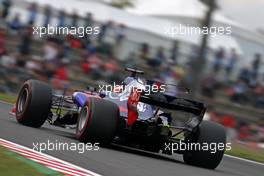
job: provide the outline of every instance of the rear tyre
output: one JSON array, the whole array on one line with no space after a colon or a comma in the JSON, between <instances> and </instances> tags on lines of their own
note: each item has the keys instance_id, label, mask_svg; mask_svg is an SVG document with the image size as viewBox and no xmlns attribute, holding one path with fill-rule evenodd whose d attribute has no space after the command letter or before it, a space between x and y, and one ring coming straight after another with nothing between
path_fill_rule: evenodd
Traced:
<instances>
[{"instance_id":1,"label":"rear tyre","mask_svg":"<svg viewBox=\"0 0 264 176\"><path fill-rule=\"evenodd\" d=\"M51 105L52 99L52 91L51 87L47 84L43 82L35 80L29 80L24 83L24 84L20 90L16 103L16 118L19 123L28 126L37 128L42 126L46 120L50 112Z\"/></svg>"},{"instance_id":2,"label":"rear tyre","mask_svg":"<svg viewBox=\"0 0 264 176\"><path fill-rule=\"evenodd\" d=\"M110 144L112 140L113 140L117 129L119 116L119 109L117 105L112 102L98 98L90 98L88 103L83 107L82 108L78 118L76 136L78 140L85 143L90 142L94 143L98 142L101 145L105 145Z\"/></svg>"},{"instance_id":3,"label":"rear tyre","mask_svg":"<svg viewBox=\"0 0 264 176\"><path fill-rule=\"evenodd\" d=\"M202 167L210 169L215 169L220 163L222 159L225 150L226 138L226 133L225 129L222 125L208 121L203 121L200 125L197 132L198 133L194 135L195 140L191 142L198 142L202 147L204 142L205 143L209 145L215 143L216 147L216 150L213 149L214 154L211 150L203 150L187 151L183 156L184 162L188 164L200 167ZM221 144L221 149L217 146L220 146Z\"/></svg>"}]
</instances>

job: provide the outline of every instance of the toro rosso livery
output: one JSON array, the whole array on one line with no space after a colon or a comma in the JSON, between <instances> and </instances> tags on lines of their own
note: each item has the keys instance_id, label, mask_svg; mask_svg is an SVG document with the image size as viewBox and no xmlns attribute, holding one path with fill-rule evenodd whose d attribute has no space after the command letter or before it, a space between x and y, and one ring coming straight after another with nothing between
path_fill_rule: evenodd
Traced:
<instances>
[{"instance_id":1,"label":"toro rosso livery","mask_svg":"<svg viewBox=\"0 0 264 176\"><path fill-rule=\"evenodd\" d=\"M32 127L41 127L47 121L52 125L63 127L76 127L76 138L81 142L97 142L101 145L106 146L114 143L152 152L160 152L170 155L175 152L182 154L184 161L188 164L211 169L215 169L221 161L223 156L224 150L217 150L213 153L205 150L171 150L167 148L168 144L179 144L180 142L201 144L206 143L221 143L226 144L226 135L225 130L221 125L202 120L206 109L203 103L198 102L183 98L177 97L160 90L168 85L159 82L151 81L144 81L137 76L144 73L143 71L127 68L125 70L131 72L131 76L127 77L122 83L123 89L115 89L110 92L102 90L98 91L90 87L84 91L79 90L74 92L70 96L54 94L51 87L47 84L36 80L29 80L24 83L19 93L16 104L16 119L21 124ZM149 86L155 86L157 91L149 92L145 89Z\"/></svg>"}]
</instances>

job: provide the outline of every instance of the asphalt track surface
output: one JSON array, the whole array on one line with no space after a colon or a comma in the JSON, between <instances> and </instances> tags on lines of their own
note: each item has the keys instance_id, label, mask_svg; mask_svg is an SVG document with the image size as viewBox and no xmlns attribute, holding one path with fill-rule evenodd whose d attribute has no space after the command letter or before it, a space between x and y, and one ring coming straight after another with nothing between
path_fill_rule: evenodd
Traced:
<instances>
[{"instance_id":1,"label":"asphalt track surface","mask_svg":"<svg viewBox=\"0 0 264 176\"><path fill-rule=\"evenodd\" d=\"M228 157L224 157L222 163L218 166L216 170L211 170L185 165L182 160L180 155L176 155L172 157L155 154L145 153L120 147L114 147L110 148L100 148L100 151L86 151L85 153L81 154L76 151L45 151L45 153L63 160L105 176L177 176L175 175L184 176L260 176L264 176L264 166ZM11 105L0 103L0 138L2 138L33 149L33 142L48 142L46 140L62 142L73 142L78 143L74 137L74 130L69 130L57 127L54 127L46 124L41 128L37 129L24 126L21 125L16 122L15 118L8 114L11 107Z\"/></svg>"}]
</instances>

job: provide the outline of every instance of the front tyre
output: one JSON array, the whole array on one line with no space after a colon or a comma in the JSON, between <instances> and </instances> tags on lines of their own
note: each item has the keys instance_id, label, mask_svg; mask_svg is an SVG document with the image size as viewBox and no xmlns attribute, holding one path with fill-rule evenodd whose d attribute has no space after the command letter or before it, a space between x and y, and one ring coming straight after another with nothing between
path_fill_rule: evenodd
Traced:
<instances>
[{"instance_id":1,"label":"front tyre","mask_svg":"<svg viewBox=\"0 0 264 176\"><path fill-rule=\"evenodd\" d=\"M119 116L119 109L117 105L110 101L98 98L89 98L89 102L83 107L82 108L78 118L76 134L76 138L80 141L85 143L89 142L93 142L93 143L97 142L101 145L106 145L110 143L114 138L117 129Z\"/></svg>"},{"instance_id":2,"label":"front tyre","mask_svg":"<svg viewBox=\"0 0 264 176\"><path fill-rule=\"evenodd\" d=\"M50 112L51 105L52 101L52 91L51 87L47 84L43 82L35 80L29 80L24 83L24 84L20 90L16 103L16 118L19 123L28 126L37 128L42 126L46 120Z\"/></svg>"},{"instance_id":3,"label":"front tyre","mask_svg":"<svg viewBox=\"0 0 264 176\"><path fill-rule=\"evenodd\" d=\"M216 152L214 149L213 153L210 149L208 150L203 150L187 151L183 156L184 162L188 164L200 167L202 167L210 169L215 169L220 163L224 154L225 148L226 140L226 133L225 129L222 125L208 121L202 121L197 131L194 135L194 140L190 142L195 142L203 146L204 143L209 146L214 143L216 145ZM220 150L217 146L221 146L220 145L222 146L222 150Z\"/></svg>"}]
</instances>

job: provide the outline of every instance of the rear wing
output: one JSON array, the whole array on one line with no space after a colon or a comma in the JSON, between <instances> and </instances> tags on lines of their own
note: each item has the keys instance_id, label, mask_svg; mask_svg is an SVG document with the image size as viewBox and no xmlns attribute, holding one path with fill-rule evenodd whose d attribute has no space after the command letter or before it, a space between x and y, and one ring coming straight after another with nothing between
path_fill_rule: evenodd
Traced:
<instances>
[{"instance_id":1,"label":"rear wing","mask_svg":"<svg viewBox=\"0 0 264 176\"><path fill-rule=\"evenodd\" d=\"M148 95L141 94L139 101L144 103L152 105L169 109L182 111L191 113L202 118L206 110L206 108L204 104L199 102L193 101L188 99L170 96L171 95L167 95L161 93L157 93Z\"/></svg>"}]
</instances>

